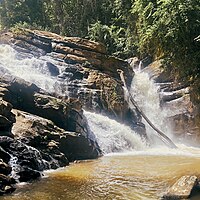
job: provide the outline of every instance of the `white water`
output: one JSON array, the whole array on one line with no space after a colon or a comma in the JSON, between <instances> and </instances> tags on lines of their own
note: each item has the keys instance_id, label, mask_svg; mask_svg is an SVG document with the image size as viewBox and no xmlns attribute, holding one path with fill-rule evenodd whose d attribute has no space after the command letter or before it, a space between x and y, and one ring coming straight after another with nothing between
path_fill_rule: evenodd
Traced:
<instances>
[{"instance_id":1,"label":"white water","mask_svg":"<svg viewBox=\"0 0 200 200\"><path fill-rule=\"evenodd\" d=\"M156 141L157 147L154 139L154 148L149 148L143 140L132 130L129 127L108 118L108 117L93 113L85 112L85 114L88 120L90 127L96 136L100 146L105 154L116 152L131 152L135 154L159 154L163 155L167 154L174 155L180 154L197 155L200 149L184 146L186 145L179 145L179 150L173 150L166 148L163 144ZM30 82L34 83L38 86L50 92L54 91L59 92L60 84L59 80L51 75L46 65L46 61L41 57L38 59L33 57L22 59L12 47L7 45L0 45L0 67L4 68L14 75L22 78ZM159 88L155 85L153 81L149 80L148 74L138 71L137 70L132 83L131 92L135 99L149 119L161 130L171 138L172 138L173 134L170 127L170 124L166 122L166 118L172 111L169 109L161 109L158 91ZM147 134L150 136L155 133L146 123ZM61 72L63 66L57 66Z\"/></svg>"},{"instance_id":2,"label":"white water","mask_svg":"<svg viewBox=\"0 0 200 200\"><path fill-rule=\"evenodd\" d=\"M160 100L158 90L159 92L159 86L158 86L151 80L150 79L147 73L143 72L140 69L135 71L135 75L131 86L131 92L135 100L138 104L145 114L158 129L165 133L168 137L173 138L173 134L170 123L167 121L167 117L170 116L171 110L166 108L161 108L160 105ZM145 121L142 122L145 124L147 133L151 140L152 138L155 146L155 143L160 143L159 141L152 137L153 136L155 136L155 132ZM129 107L132 107L131 103Z\"/></svg>"},{"instance_id":3,"label":"white water","mask_svg":"<svg viewBox=\"0 0 200 200\"><path fill-rule=\"evenodd\" d=\"M16 50L14 50L11 46L7 45L0 45L0 67L2 67L8 71L5 73L11 73L11 74L24 79L25 80L35 84L39 87L47 91L52 92L62 93L60 88L59 86L59 82L56 78L56 77L51 76L51 74L47 66L47 61L43 60L41 56L40 59L34 58L36 57L31 57L31 55L30 54L28 58L23 58L18 54Z\"/></svg>"},{"instance_id":4,"label":"white water","mask_svg":"<svg viewBox=\"0 0 200 200\"><path fill-rule=\"evenodd\" d=\"M146 143L129 127L125 125L119 123L114 120L108 118L108 117L93 113L84 111L84 113L88 120L89 125L92 131L94 132L101 149L106 154L114 152L124 152L136 150L141 150L146 148Z\"/></svg>"}]
</instances>

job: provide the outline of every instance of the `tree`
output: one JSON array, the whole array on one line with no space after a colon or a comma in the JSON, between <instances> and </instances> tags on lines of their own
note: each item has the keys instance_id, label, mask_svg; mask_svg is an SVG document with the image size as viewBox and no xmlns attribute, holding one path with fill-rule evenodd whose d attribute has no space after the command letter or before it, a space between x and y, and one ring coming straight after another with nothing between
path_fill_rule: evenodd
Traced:
<instances>
[{"instance_id":1,"label":"tree","mask_svg":"<svg viewBox=\"0 0 200 200\"><path fill-rule=\"evenodd\" d=\"M31 25L36 24L43 26L45 25L44 17L43 6L42 0L2 0L0 4L0 16L1 26L7 28L14 26L16 23L25 22Z\"/></svg>"},{"instance_id":2,"label":"tree","mask_svg":"<svg viewBox=\"0 0 200 200\"><path fill-rule=\"evenodd\" d=\"M132 8L132 12L137 18L136 29L138 37L138 47L141 54L145 54L146 52L155 57L163 57L173 68L177 73L180 77L185 78L192 80L196 77L200 77L200 68L199 64L200 56L200 48L199 44L195 39L198 35L200 31L200 4L198 0L156 0L152 1L140 0L135 0Z\"/></svg>"}]
</instances>

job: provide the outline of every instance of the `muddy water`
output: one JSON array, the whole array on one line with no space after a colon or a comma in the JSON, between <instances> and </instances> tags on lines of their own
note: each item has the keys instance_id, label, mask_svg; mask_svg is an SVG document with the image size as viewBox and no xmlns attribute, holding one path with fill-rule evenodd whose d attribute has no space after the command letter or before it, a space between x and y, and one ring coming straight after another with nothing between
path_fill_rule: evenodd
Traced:
<instances>
[{"instance_id":1,"label":"muddy water","mask_svg":"<svg viewBox=\"0 0 200 200\"><path fill-rule=\"evenodd\" d=\"M97 200L101 199L110 200L153 200L160 199L168 187L174 183L180 176L191 174L200 174L200 158L198 155L198 148L187 153L175 150L167 152L160 154L161 150L155 149L147 153L143 152L137 152L118 154L114 154L103 157L97 160L87 161L72 164L68 167L52 172L46 172L44 177L39 181L26 185L19 185L17 191L10 196L0 197L1 200L91 200ZM200 197L196 197L195 200L200 199Z\"/></svg>"}]
</instances>

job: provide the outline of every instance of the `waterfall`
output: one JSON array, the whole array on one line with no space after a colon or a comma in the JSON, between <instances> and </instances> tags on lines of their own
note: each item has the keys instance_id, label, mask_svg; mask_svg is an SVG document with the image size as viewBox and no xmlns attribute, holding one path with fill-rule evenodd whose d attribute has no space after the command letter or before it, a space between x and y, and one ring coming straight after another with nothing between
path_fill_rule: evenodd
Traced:
<instances>
[{"instance_id":1,"label":"waterfall","mask_svg":"<svg viewBox=\"0 0 200 200\"><path fill-rule=\"evenodd\" d=\"M98 143L104 154L115 152L124 152L136 150L142 150L146 148L146 144L137 133L134 132L131 128L105 116L98 114L84 111L84 113L88 121L89 125L91 129L95 134Z\"/></svg>"},{"instance_id":2,"label":"waterfall","mask_svg":"<svg viewBox=\"0 0 200 200\"><path fill-rule=\"evenodd\" d=\"M9 74L9 73L13 75L21 78L27 81L35 84L39 87L49 92L55 92L59 94L63 94L60 84L59 80L56 76L52 76L52 66L54 67L54 71L58 70L59 71L63 70L62 69L58 64L58 69L51 63L47 61L51 58L47 59L44 55L44 57L37 58L30 54L25 54L19 53L13 48L9 45L0 45L0 71L4 70L2 71ZM51 59L50 62L56 62Z\"/></svg>"},{"instance_id":3,"label":"waterfall","mask_svg":"<svg viewBox=\"0 0 200 200\"><path fill-rule=\"evenodd\" d=\"M167 117L170 116L170 112L173 112L169 109L165 108L161 108L160 104L159 91L159 86L155 84L153 80L150 79L147 73L141 71L140 67L138 70L135 70L135 75L132 81L131 87L130 91L135 100L138 104L145 114L158 129L165 133L168 137L172 138L173 136L171 126L169 122L167 121ZM146 131L149 137L149 138L153 140L154 145L160 142L155 137L155 132L148 124L144 119L143 123L144 123L146 127ZM130 103L130 107L134 107L131 105Z\"/></svg>"},{"instance_id":4,"label":"waterfall","mask_svg":"<svg viewBox=\"0 0 200 200\"><path fill-rule=\"evenodd\" d=\"M9 73L13 75L35 84L39 87L50 92L55 92L64 95L68 95L67 90L68 85L67 78L60 80L59 77L66 76L70 76L70 70L66 70L66 68L71 66L50 57L50 55L41 56L37 58L30 53L22 54L24 53L19 53L12 47L8 45L0 45L0 73L3 69L3 73ZM97 139L104 153L127 151L145 149L147 144L132 130L129 127L103 116L93 113L85 112L85 114L88 119L89 124ZM132 80L131 92L137 102L147 116L156 126L170 137L172 136L170 125L166 121L168 115L170 110L160 108L160 101L158 92L159 88L153 81L149 79L148 74L144 73L139 69L135 74L133 81ZM97 101L95 99L95 91L92 91L91 96L92 106L98 107ZM146 124L147 132L149 136L153 135L154 131ZM57 74L52 74L51 67L55 70L57 70ZM85 89L80 87L79 92Z\"/></svg>"}]
</instances>

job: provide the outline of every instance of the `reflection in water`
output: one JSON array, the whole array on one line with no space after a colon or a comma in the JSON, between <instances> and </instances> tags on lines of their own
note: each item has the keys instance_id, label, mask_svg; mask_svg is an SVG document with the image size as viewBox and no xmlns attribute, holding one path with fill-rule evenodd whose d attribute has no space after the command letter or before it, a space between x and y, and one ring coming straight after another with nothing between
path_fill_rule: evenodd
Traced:
<instances>
[{"instance_id":1,"label":"reflection in water","mask_svg":"<svg viewBox=\"0 0 200 200\"><path fill-rule=\"evenodd\" d=\"M152 200L159 199L169 186L173 184L180 176L187 174L197 174L200 170L200 157L194 156L185 156L175 155L175 149L173 154L166 156L156 155L156 156L145 154L134 155L134 153L128 154L115 154L103 157L97 160L83 162L72 164L68 167L52 172L46 172L46 177L39 181L28 185L20 186L18 190L13 195L2 197L0 199L5 200L83 200L98 200L102 199L111 200L115 199L118 200Z\"/></svg>"}]
</instances>

